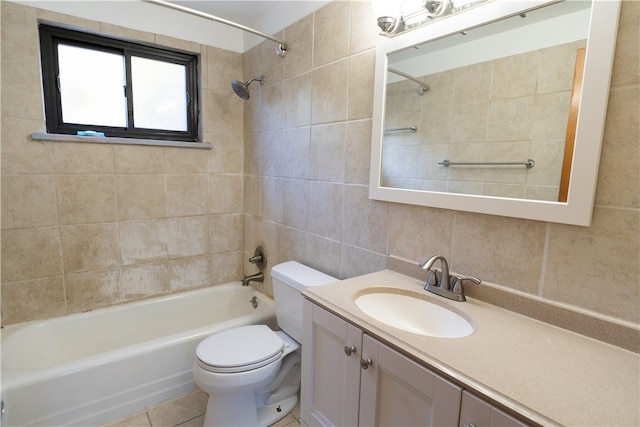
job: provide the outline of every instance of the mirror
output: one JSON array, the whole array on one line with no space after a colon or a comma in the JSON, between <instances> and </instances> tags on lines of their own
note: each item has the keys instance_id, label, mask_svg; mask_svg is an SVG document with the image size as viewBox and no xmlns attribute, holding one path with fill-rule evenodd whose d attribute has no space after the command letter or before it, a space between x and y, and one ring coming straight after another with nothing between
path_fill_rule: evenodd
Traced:
<instances>
[{"instance_id":1,"label":"mirror","mask_svg":"<svg viewBox=\"0 0 640 427\"><path fill-rule=\"evenodd\" d=\"M587 1L575 0L560 2L495 0L466 11L437 20L419 28L380 42L377 47L370 190L371 199L579 225L590 225L604 123L619 10L619 1Z\"/></svg>"}]
</instances>

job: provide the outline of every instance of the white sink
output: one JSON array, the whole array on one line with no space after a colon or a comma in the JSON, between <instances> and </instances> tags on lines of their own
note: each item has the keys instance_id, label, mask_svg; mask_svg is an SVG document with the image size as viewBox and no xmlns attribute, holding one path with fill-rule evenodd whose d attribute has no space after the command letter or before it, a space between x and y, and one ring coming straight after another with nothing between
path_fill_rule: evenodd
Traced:
<instances>
[{"instance_id":1,"label":"white sink","mask_svg":"<svg viewBox=\"0 0 640 427\"><path fill-rule=\"evenodd\" d=\"M422 298L418 295L414 296L382 290L381 291L369 292L357 296L354 301L357 307L370 317L389 326L419 335L446 338L458 338L467 336L473 333L474 329L471 323L461 315L450 309Z\"/></svg>"}]
</instances>

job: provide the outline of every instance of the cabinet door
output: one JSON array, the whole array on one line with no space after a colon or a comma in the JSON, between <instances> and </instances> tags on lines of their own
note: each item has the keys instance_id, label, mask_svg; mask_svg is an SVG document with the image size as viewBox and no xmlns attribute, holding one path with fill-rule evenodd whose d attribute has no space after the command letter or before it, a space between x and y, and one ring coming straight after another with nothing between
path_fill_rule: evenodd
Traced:
<instances>
[{"instance_id":1,"label":"cabinet door","mask_svg":"<svg viewBox=\"0 0 640 427\"><path fill-rule=\"evenodd\" d=\"M463 392L460 416L460 426L491 427L524 427L528 425L520 421L503 412L481 399L471 394L467 391Z\"/></svg>"},{"instance_id":2,"label":"cabinet door","mask_svg":"<svg viewBox=\"0 0 640 427\"><path fill-rule=\"evenodd\" d=\"M360 378L360 360L362 336L362 331L340 318L305 300L302 351L301 417L308 426L356 426L358 422L358 413ZM345 351L345 347L355 347L355 351Z\"/></svg>"},{"instance_id":3,"label":"cabinet door","mask_svg":"<svg viewBox=\"0 0 640 427\"><path fill-rule=\"evenodd\" d=\"M363 370L361 375L360 426L454 426L458 424L462 389L437 375L427 369L365 334L363 338Z\"/></svg>"}]
</instances>

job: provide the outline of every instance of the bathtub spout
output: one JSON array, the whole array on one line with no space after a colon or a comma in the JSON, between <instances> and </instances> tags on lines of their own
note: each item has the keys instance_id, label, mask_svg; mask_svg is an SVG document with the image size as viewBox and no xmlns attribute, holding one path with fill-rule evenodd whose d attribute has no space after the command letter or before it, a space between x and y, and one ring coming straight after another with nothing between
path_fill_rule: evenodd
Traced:
<instances>
[{"instance_id":1,"label":"bathtub spout","mask_svg":"<svg viewBox=\"0 0 640 427\"><path fill-rule=\"evenodd\" d=\"M259 272L257 273L252 275L246 276L242 279L242 286L248 286L250 282L254 281L255 282L264 282L264 276L263 272Z\"/></svg>"}]
</instances>

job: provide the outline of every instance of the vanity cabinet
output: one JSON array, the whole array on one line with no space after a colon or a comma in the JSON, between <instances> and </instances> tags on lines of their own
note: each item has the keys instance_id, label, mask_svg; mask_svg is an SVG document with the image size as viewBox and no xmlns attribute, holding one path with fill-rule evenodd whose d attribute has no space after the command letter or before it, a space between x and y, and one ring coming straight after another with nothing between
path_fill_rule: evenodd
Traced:
<instances>
[{"instance_id":1,"label":"vanity cabinet","mask_svg":"<svg viewBox=\"0 0 640 427\"><path fill-rule=\"evenodd\" d=\"M305 300L302 366L301 417L308 426L342 426L445 425L454 426L458 424L462 389L446 380L363 332L348 322Z\"/></svg>"},{"instance_id":2,"label":"vanity cabinet","mask_svg":"<svg viewBox=\"0 0 640 427\"><path fill-rule=\"evenodd\" d=\"M527 425L505 413L476 396L466 391L463 392L460 414L460 427L468 427L475 426L479 427L524 427Z\"/></svg>"}]
</instances>

